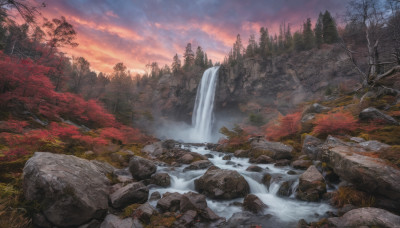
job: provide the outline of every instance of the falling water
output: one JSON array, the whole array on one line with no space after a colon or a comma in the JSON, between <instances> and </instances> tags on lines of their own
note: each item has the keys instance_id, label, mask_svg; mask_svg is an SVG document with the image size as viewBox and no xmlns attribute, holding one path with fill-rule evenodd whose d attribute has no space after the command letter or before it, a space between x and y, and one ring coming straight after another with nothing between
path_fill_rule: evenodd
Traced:
<instances>
[{"instance_id":1,"label":"falling water","mask_svg":"<svg viewBox=\"0 0 400 228\"><path fill-rule=\"evenodd\" d=\"M208 69L203 73L202 79L197 91L196 99L192 119L192 128L191 135L192 142L208 142L212 141L211 136L213 120L213 112L215 93L217 82L218 72L219 66L215 66Z\"/></svg>"}]
</instances>

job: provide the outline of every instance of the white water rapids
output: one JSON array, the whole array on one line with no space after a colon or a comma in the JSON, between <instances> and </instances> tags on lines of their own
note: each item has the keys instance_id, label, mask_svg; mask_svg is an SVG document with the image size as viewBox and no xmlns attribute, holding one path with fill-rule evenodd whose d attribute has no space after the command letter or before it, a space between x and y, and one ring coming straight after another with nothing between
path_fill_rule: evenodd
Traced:
<instances>
[{"instance_id":1,"label":"white water rapids","mask_svg":"<svg viewBox=\"0 0 400 228\"><path fill-rule=\"evenodd\" d=\"M292 187L293 192L297 188L299 175L305 171L295 170L297 175L288 175L286 171L293 170L289 166L281 167L276 167L272 164L257 164L263 169L262 173L245 171L251 165L248 158L239 158L232 156L231 160L227 161L222 159L227 154L208 150L204 147L190 146L185 146L185 148L203 155L210 154L214 157L208 159L216 166L222 169L235 170L241 174L246 180L250 187L250 193L258 196L268 207L263 214L271 214L280 227L296 227L298 220L303 219L309 222L318 220L326 214L327 211L335 211L330 205L324 202L320 202L316 203L297 200L294 194L288 197L278 196L277 193L280 186L284 181L292 180L294 183ZM150 190L150 194L157 191L163 194L167 192L176 192L183 193L191 191L196 192L194 185L194 180L201 177L205 173L206 169L201 170L183 171L183 169L189 165L185 165L180 167L158 167L157 172L167 172L171 177L171 186L167 188L155 187ZM218 215L224 217L228 220L235 212L242 212L242 207L232 204L235 202L243 202L244 197L232 200L217 200L207 199L208 206ZM266 172L272 175L272 180L269 190L265 185L261 184L261 179ZM156 206L156 201L151 201L151 205Z\"/></svg>"}]
</instances>

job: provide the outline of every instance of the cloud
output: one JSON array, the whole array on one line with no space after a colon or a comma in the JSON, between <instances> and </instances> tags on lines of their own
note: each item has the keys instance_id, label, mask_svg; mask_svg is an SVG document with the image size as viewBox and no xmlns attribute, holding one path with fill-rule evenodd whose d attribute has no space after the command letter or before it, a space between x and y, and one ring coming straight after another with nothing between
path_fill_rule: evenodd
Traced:
<instances>
[{"instance_id":1,"label":"cloud","mask_svg":"<svg viewBox=\"0 0 400 228\"><path fill-rule=\"evenodd\" d=\"M239 0L231 1L203 0L196 1L176 0L169 1L153 0L140 1L86 0L53 0L47 3L47 7L42 10L43 15L48 18L64 16L74 26L78 33L78 41L80 45L76 48L66 48L62 50L70 55L86 57L94 70L109 73L117 62L124 62L128 68L136 72L142 72L146 64L155 61L161 65L170 64L176 52L181 57L187 42L194 42L193 49L199 44L214 61L223 61L224 56L228 53L236 39L236 35L240 34L245 44L251 34L257 35L260 27L265 26L269 28L270 33L277 33L280 23L284 22L292 25L292 31L298 30L305 19L309 17L315 20L320 11L330 10L333 15L343 10L347 0L255 0L248 2Z\"/></svg>"}]
</instances>

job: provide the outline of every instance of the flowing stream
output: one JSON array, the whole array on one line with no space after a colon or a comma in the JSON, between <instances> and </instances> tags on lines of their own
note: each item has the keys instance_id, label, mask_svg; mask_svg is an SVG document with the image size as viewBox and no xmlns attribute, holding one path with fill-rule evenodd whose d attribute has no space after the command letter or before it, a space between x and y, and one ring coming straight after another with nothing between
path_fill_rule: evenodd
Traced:
<instances>
[{"instance_id":1,"label":"flowing stream","mask_svg":"<svg viewBox=\"0 0 400 228\"><path fill-rule=\"evenodd\" d=\"M292 192L295 192L298 185L298 176L305 171L295 170L288 166L282 167L276 167L272 164L258 164L263 168L263 172L250 172L245 170L251 165L248 158L239 158L232 156L231 161L223 160L223 156L228 154L208 150L203 146L198 146L186 145L185 148L203 155L209 154L213 157L208 159L216 166L222 169L236 170L245 178L250 187L250 193L257 195L268 207L263 214L269 214L273 216L275 223L282 227L295 227L299 219L304 219L309 222L318 220L326 214L327 211L335 211L327 202L320 202L314 203L301 201L296 199L294 193L287 197L278 195L277 193L282 183L286 181L292 181ZM150 194L157 191L163 194L167 192L176 192L183 193L191 191L196 192L194 186L194 180L201 177L205 173L206 169L200 170L182 171L189 165L185 165L180 167L158 167L157 172L167 172L171 177L171 186L167 188L157 187L150 190ZM239 198L232 200L217 200L207 199L208 206L218 215L224 217L228 220L233 213L242 211L241 207L233 203L238 202L243 202L243 198ZM269 189L263 184L261 184L261 179L265 173L272 174L272 179ZM293 170L298 174L292 175L286 174L289 170ZM150 203L156 206L156 200Z\"/></svg>"},{"instance_id":2,"label":"flowing stream","mask_svg":"<svg viewBox=\"0 0 400 228\"><path fill-rule=\"evenodd\" d=\"M213 120L213 113L215 93L216 88L217 84L218 72L219 66L215 66L207 69L203 74L200 85L199 84L196 96L195 105L192 117L192 129L190 135L192 142L208 142L212 141L211 137Z\"/></svg>"}]
</instances>

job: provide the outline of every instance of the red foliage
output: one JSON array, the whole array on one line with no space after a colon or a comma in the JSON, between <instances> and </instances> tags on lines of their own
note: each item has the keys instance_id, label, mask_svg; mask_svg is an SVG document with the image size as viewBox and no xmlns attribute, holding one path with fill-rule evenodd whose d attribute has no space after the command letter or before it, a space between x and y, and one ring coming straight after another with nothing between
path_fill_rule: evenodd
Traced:
<instances>
[{"instance_id":1,"label":"red foliage","mask_svg":"<svg viewBox=\"0 0 400 228\"><path fill-rule=\"evenodd\" d=\"M12 119L8 119L10 120L0 122L0 131L8 131L17 133L21 133L23 132L23 128L27 126L29 124L25 121L20 121Z\"/></svg>"},{"instance_id":2,"label":"red foliage","mask_svg":"<svg viewBox=\"0 0 400 228\"><path fill-rule=\"evenodd\" d=\"M284 116L279 117L278 122L279 123L267 125L267 133L266 135L268 139L273 140L277 140L283 137L294 134L300 131L301 126L300 124L301 116L301 112L298 112Z\"/></svg>"},{"instance_id":3,"label":"red foliage","mask_svg":"<svg viewBox=\"0 0 400 228\"><path fill-rule=\"evenodd\" d=\"M347 133L355 130L358 128L358 124L356 119L354 117L350 112L342 112L341 110L341 112L322 114L317 115L315 121L313 122L315 125L314 129L312 133L315 134L321 134L342 133Z\"/></svg>"}]
</instances>

